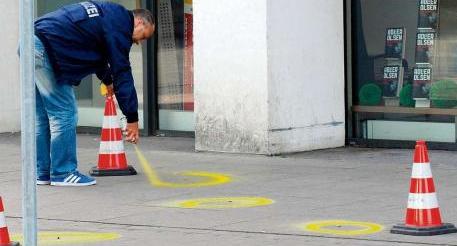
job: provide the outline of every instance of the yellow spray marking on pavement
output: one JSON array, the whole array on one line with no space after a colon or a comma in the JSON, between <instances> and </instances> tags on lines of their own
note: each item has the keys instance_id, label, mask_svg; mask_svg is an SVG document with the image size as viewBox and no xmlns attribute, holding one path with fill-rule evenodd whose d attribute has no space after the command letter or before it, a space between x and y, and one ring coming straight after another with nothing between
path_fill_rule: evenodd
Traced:
<instances>
[{"instance_id":1,"label":"yellow spray marking on pavement","mask_svg":"<svg viewBox=\"0 0 457 246\"><path fill-rule=\"evenodd\" d=\"M116 233L104 233L82 232L57 232L50 231L46 232L38 232L38 245L66 245L71 244L94 243L98 243L96 242L115 240L120 238L120 235ZM20 241L23 245L23 237L21 234L12 235L12 241Z\"/></svg>"},{"instance_id":2,"label":"yellow spray marking on pavement","mask_svg":"<svg viewBox=\"0 0 457 246\"><path fill-rule=\"evenodd\" d=\"M354 236L360 235L373 234L379 232L383 230L383 226L381 225L372 223L355 221L335 220L328 220L324 221L316 221L305 224L300 226L304 230L317 233L329 234L333 235ZM359 229L344 229L345 227L356 228L361 228Z\"/></svg>"},{"instance_id":3,"label":"yellow spray marking on pavement","mask_svg":"<svg viewBox=\"0 0 457 246\"><path fill-rule=\"evenodd\" d=\"M199 171L188 171L180 173L179 175L184 176L200 177L204 179L204 181L189 183L175 183L162 181L158 176L156 172L149 163L137 146L135 146L136 153L141 164L146 174L151 185L156 187L173 188L192 188L218 185L230 182L231 180L230 176L224 174Z\"/></svg>"},{"instance_id":4,"label":"yellow spray marking on pavement","mask_svg":"<svg viewBox=\"0 0 457 246\"><path fill-rule=\"evenodd\" d=\"M214 198L204 198L188 200L178 201L169 204L167 205L171 207L188 208L211 209L221 209L242 208L262 206L266 206L272 204L274 201L270 199L261 197L216 197Z\"/></svg>"}]
</instances>

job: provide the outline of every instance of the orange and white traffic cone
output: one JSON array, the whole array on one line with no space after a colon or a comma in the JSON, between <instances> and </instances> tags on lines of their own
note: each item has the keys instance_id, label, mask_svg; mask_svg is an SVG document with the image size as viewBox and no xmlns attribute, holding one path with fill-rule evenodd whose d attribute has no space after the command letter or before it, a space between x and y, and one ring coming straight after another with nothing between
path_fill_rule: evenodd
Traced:
<instances>
[{"instance_id":1,"label":"orange and white traffic cone","mask_svg":"<svg viewBox=\"0 0 457 246\"><path fill-rule=\"evenodd\" d=\"M410 185L410 189L406 214L405 224L396 225L391 229L391 233L398 234L421 236L427 236L451 233L457 232L457 228L452 224L446 223L442 223L435 187L430 166L429 158L425 141L420 140L416 142Z\"/></svg>"},{"instance_id":2,"label":"orange and white traffic cone","mask_svg":"<svg viewBox=\"0 0 457 246\"><path fill-rule=\"evenodd\" d=\"M6 223L4 212L3 201L2 203L2 199L0 196L0 246L17 246L21 245L19 243L10 241L10 239L8 229Z\"/></svg>"},{"instance_id":3,"label":"orange and white traffic cone","mask_svg":"<svg viewBox=\"0 0 457 246\"><path fill-rule=\"evenodd\" d=\"M124 148L122 133L120 126L119 120L117 117L116 108L113 97L107 97L105 103L105 107L103 125L102 129L100 146L98 162L98 166L91 169L90 175L95 176L120 176L133 175L137 174L136 170L131 166L127 165L127 160Z\"/></svg>"}]
</instances>

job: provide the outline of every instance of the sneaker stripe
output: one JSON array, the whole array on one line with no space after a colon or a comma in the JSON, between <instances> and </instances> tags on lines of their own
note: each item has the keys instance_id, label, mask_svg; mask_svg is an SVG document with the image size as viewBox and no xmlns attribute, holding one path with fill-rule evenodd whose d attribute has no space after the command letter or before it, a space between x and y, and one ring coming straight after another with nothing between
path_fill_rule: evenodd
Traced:
<instances>
[{"instance_id":1,"label":"sneaker stripe","mask_svg":"<svg viewBox=\"0 0 457 246\"><path fill-rule=\"evenodd\" d=\"M78 183L81 179L81 177L79 177L72 183Z\"/></svg>"},{"instance_id":2,"label":"sneaker stripe","mask_svg":"<svg viewBox=\"0 0 457 246\"><path fill-rule=\"evenodd\" d=\"M68 183L74 183L74 181L79 177L75 175L74 174L73 178L68 181Z\"/></svg>"},{"instance_id":3,"label":"sneaker stripe","mask_svg":"<svg viewBox=\"0 0 457 246\"><path fill-rule=\"evenodd\" d=\"M71 179L73 179L71 178L75 175L72 174L70 175L66 178L65 178L63 182L67 182Z\"/></svg>"}]
</instances>

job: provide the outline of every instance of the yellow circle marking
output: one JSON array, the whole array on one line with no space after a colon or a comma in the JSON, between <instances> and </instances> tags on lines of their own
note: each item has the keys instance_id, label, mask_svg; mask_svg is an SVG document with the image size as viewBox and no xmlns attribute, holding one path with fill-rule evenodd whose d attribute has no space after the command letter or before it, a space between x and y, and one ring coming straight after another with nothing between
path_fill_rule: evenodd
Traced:
<instances>
[{"instance_id":1,"label":"yellow circle marking","mask_svg":"<svg viewBox=\"0 0 457 246\"><path fill-rule=\"evenodd\" d=\"M46 232L38 232L38 244L41 245L77 244L86 243L98 243L96 242L115 240L120 238L120 235L116 233L104 233L82 232L59 232L50 231ZM23 238L22 234L16 234L11 237L11 241L20 241L23 245Z\"/></svg>"},{"instance_id":2,"label":"yellow circle marking","mask_svg":"<svg viewBox=\"0 0 457 246\"><path fill-rule=\"evenodd\" d=\"M170 206L182 208L190 208L211 209L223 209L240 208L244 208L262 206L266 206L272 204L274 201L270 199L261 197L216 197L214 198L204 198L188 200L174 202L173 204L170 204Z\"/></svg>"},{"instance_id":3,"label":"yellow circle marking","mask_svg":"<svg viewBox=\"0 0 457 246\"><path fill-rule=\"evenodd\" d=\"M373 234L379 232L383 230L383 226L376 224L372 223L355 221L335 220L328 220L324 221L316 221L305 224L300 226L304 230L317 233L329 234L334 235L353 236L360 235ZM327 227L332 227L336 228L341 227L348 227L346 226L353 227L357 227L361 229L348 230L346 229L331 229Z\"/></svg>"},{"instance_id":4,"label":"yellow circle marking","mask_svg":"<svg viewBox=\"0 0 457 246\"><path fill-rule=\"evenodd\" d=\"M149 163L137 146L135 146L136 153L140 162L151 185L156 187L173 188L195 188L200 187L220 185L231 181L231 176L219 173L214 173L199 171L188 171L180 173L179 175L184 176L199 177L203 179L203 181L190 183L175 183L163 181L159 178L156 172Z\"/></svg>"},{"instance_id":5,"label":"yellow circle marking","mask_svg":"<svg viewBox=\"0 0 457 246\"><path fill-rule=\"evenodd\" d=\"M231 180L230 176L223 174L217 173L213 173L201 171L188 171L178 174L184 176L200 177L204 179L204 181L189 183L177 183L165 182L158 179L152 184L158 187L177 188L189 188L196 187L213 186L222 184L230 182Z\"/></svg>"}]
</instances>

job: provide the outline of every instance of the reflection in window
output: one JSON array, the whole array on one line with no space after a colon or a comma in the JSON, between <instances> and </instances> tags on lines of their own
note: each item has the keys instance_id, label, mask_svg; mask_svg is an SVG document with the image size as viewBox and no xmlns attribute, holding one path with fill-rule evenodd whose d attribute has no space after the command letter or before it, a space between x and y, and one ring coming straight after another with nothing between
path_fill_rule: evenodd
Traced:
<instances>
[{"instance_id":1,"label":"reflection in window","mask_svg":"<svg viewBox=\"0 0 457 246\"><path fill-rule=\"evenodd\" d=\"M193 33L192 0L157 0L158 42L158 93L159 115L159 129L167 130L193 131L193 111L194 107L193 90Z\"/></svg>"}]
</instances>

